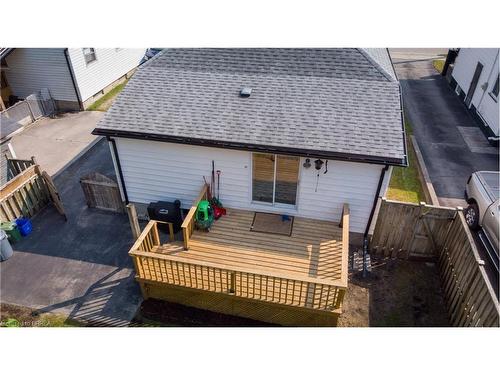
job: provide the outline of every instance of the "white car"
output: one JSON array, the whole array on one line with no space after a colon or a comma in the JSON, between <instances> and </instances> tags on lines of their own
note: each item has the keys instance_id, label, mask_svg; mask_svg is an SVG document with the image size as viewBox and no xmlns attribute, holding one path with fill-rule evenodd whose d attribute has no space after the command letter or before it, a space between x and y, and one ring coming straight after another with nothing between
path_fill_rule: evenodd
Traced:
<instances>
[{"instance_id":1,"label":"white car","mask_svg":"<svg viewBox=\"0 0 500 375\"><path fill-rule=\"evenodd\" d=\"M472 230L482 229L489 243L492 247L495 253L496 257L495 263L498 263L499 249L499 218L500 214L499 201L499 186L500 172L492 171L479 171L473 173L468 179L466 187L466 197L468 205L464 212L464 215L467 223Z\"/></svg>"}]
</instances>

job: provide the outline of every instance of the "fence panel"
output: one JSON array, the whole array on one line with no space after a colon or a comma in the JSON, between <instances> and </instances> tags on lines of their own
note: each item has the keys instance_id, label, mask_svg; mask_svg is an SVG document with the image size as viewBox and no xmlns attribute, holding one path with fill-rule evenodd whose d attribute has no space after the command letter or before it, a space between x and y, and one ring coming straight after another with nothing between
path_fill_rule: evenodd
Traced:
<instances>
[{"instance_id":1,"label":"fence panel","mask_svg":"<svg viewBox=\"0 0 500 375\"><path fill-rule=\"evenodd\" d=\"M9 181L10 180L30 167L35 164L34 160L32 158L31 160L15 159L7 158L7 181Z\"/></svg>"},{"instance_id":2,"label":"fence panel","mask_svg":"<svg viewBox=\"0 0 500 375\"><path fill-rule=\"evenodd\" d=\"M22 216L28 218L32 217L42 209L50 200L48 192L42 176L36 170L37 166L33 165L11 180L1 188L0 197L0 217L1 221L11 221Z\"/></svg>"},{"instance_id":3,"label":"fence panel","mask_svg":"<svg viewBox=\"0 0 500 375\"><path fill-rule=\"evenodd\" d=\"M41 91L30 95L24 100L16 103L0 113L0 120L2 124L2 133L9 134L23 127L32 123L43 116L52 116L56 111L55 103L48 89L42 89Z\"/></svg>"},{"instance_id":4,"label":"fence panel","mask_svg":"<svg viewBox=\"0 0 500 375\"><path fill-rule=\"evenodd\" d=\"M443 247L445 237L451 223L456 214L456 209L446 208L423 204L419 205L382 199L378 217L371 243L371 250L374 255L408 258L431 258L437 256L436 249Z\"/></svg>"},{"instance_id":5,"label":"fence panel","mask_svg":"<svg viewBox=\"0 0 500 375\"><path fill-rule=\"evenodd\" d=\"M41 98L38 94L32 94L27 97L26 98L26 103L28 104L31 111L32 117L33 115L34 120L38 119L43 116L44 116L45 112L43 106Z\"/></svg>"},{"instance_id":6,"label":"fence panel","mask_svg":"<svg viewBox=\"0 0 500 375\"><path fill-rule=\"evenodd\" d=\"M120 213L124 212L124 207L118 185L115 181L101 174L94 172L81 178L80 183L82 187L88 207L96 208Z\"/></svg>"},{"instance_id":7,"label":"fence panel","mask_svg":"<svg viewBox=\"0 0 500 375\"><path fill-rule=\"evenodd\" d=\"M412 257L433 256L437 257L442 289L448 308L450 320L453 326L499 326L499 320L500 312L498 300L484 268L484 261L480 258L476 246L461 210L432 206L390 201L383 199L371 243L371 253L376 255L408 258Z\"/></svg>"},{"instance_id":8,"label":"fence panel","mask_svg":"<svg viewBox=\"0 0 500 375\"><path fill-rule=\"evenodd\" d=\"M459 211L457 219L453 221L438 261L443 288L451 321L454 326L499 326L499 320L500 312L497 298L486 274L484 267L484 262L479 256L473 239L467 227L463 213Z\"/></svg>"},{"instance_id":9,"label":"fence panel","mask_svg":"<svg viewBox=\"0 0 500 375\"><path fill-rule=\"evenodd\" d=\"M1 113L2 126L12 127L16 125L20 126L24 126L32 123L34 120L29 107L28 102L22 101L23 102L18 102Z\"/></svg>"}]
</instances>

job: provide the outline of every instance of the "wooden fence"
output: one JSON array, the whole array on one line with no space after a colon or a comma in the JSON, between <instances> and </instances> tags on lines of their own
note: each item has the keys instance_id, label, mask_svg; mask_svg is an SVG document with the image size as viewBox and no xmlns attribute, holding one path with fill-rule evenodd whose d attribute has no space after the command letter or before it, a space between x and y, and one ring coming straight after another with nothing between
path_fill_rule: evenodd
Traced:
<instances>
[{"instance_id":1,"label":"wooden fence","mask_svg":"<svg viewBox=\"0 0 500 375\"><path fill-rule=\"evenodd\" d=\"M35 215L51 201L59 212L66 218L63 206L58 193L49 175L45 172L40 170L39 166L35 164L30 166L22 171L0 188L0 219L2 222L11 221L21 217L30 218Z\"/></svg>"},{"instance_id":2,"label":"wooden fence","mask_svg":"<svg viewBox=\"0 0 500 375\"><path fill-rule=\"evenodd\" d=\"M36 163L33 157L31 160L14 159L8 158L6 155L7 163L7 180L10 180L27 169L31 166L36 164Z\"/></svg>"},{"instance_id":3,"label":"wooden fence","mask_svg":"<svg viewBox=\"0 0 500 375\"><path fill-rule=\"evenodd\" d=\"M347 288L347 283L341 280L333 281L297 275L287 275L274 272L259 271L238 267L225 267L209 262L187 259L155 252L154 248L160 245L157 223L152 220L148 224L132 248L129 253L133 258L138 281L142 283L153 282L166 284L219 293L223 293L238 297L304 308L330 312L340 308ZM344 226L348 229L348 216L344 221Z\"/></svg>"},{"instance_id":4,"label":"wooden fence","mask_svg":"<svg viewBox=\"0 0 500 375\"><path fill-rule=\"evenodd\" d=\"M181 226L183 234L184 244L184 249L188 250L189 246L189 240L194 230L195 226L195 216L198 204L202 199L207 199L208 185L204 184L197 198L194 200L193 204L185 218Z\"/></svg>"},{"instance_id":5,"label":"wooden fence","mask_svg":"<svg viewBox=\"0 0 500 375\"><path fill-rule=\"evenodd\" d=\"M378 217L371 243L371 253L377 255L404 258L435 258L437 254L437 249L442 247L446 238L449 226L455 218L457 213L457 209L428 205L422 202L421 205L394 201L389 201L383 198L381 203Z\"/></svg>"},{"instance_id":6,"label":"wooden fence","mask_svg":"<svg viewBox=\"0 0 500 375\"><path fill-rule=\"evenodd\" d=\"M121 198L121 196L118 184L113 180L101 174L95 172L84 176L80 180L80 182L86 201L88 207L96 208L120 213L124 212L125 208Z\"/></svg>"},{"instance_id":7,"label":"wooden fence","mask_svg":"<svg viewBox=\"0 0 500 375\"><path fill-rule=\"evenodd\" d=\"M382 199L381 207L370 246L372 254L384 256L411 258L433 257L437 262L439 269L442 287L452 326L500 326L500 311L498 299L491 284L484 268L484 262L479 255L472 235L466 223L462 210L449 208L389 201Z\"/></svg>"}]
</instances>

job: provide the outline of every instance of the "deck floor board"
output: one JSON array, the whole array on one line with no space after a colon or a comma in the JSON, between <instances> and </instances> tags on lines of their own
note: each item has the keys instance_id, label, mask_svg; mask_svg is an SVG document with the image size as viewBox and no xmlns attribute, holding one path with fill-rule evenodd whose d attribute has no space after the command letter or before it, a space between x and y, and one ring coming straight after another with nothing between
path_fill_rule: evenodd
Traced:
<instances>
[{"instance_id":1,"label":"deck floor board","mask_svg":"<svg viewBox=\"0 0 500 375\"><path fill-rule=\"evenodd\" d=\"M321 279L338 280L341 276L342 254L342 232L337 223L333 222L295 217L291 236L263 233L250 231L254 212L234 209L228 209L227 214L214 223L210 232L195 231L191 237L189 250L185 251L180 243L165 244L154 250L162 253L189 259L206 261L228 267L233 266L270 271L279 271Z\"/></svg>"}]
</instances>

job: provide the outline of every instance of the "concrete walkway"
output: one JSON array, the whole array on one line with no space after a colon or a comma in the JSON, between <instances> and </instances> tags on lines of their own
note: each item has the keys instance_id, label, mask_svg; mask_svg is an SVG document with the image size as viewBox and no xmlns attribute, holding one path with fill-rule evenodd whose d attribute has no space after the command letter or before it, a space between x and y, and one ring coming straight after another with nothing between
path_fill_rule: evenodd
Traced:
<instances>
[{"instance_id":1,"label":"concrete walkway","mask_svg":"<svg viewBox=\"0 0 500 375\"><path fill-rule=\"evenodd\" d=\"M441 205L454 207L467 205L464 199L464 191L467 179L472 172L480 170L498 170L498 148L490 146L475 122L462 103L449 87L445 79L433 68L432 61L436 58L443 58L442 54L447 50L431 49L433 50L418 49L414 52L407 50L391 50L391 56L402 87L405 113L411 125L421 151L435 190Z\"/></svg>"},{"instance_id":2,"label":"concrete walkway","mask_svg":"<svg viewBox=\"0 0 500 375\"><path fill-rule=\"evenodd\" d=\"M58 312L94 325L119 326L127 325L134 315L142 299L138 286L134 279L133 265L128 253L133 241L128 219L126 214L115 214L87 208L79 181L80 176L94 171L110 176L115 176L108 144L102 140L54 179L69 217L66 223L52 206L48 206L33 219L33 233L14 245L14 255L8 260L0 263L0 300L7 303L16 304L38 309L44 312Z\"/></svg>"},{"instance_id":3,"label":"concrete walkway","mask_svg":"<svg viewBox=\"0 0 500 375\"><path fill-rule=\"evenodd\" d=\"M34 156L45 171L51 175L54 176L77 157L83 153L94 143L98 141L98 137L91 134L92 131L103 116L105 112L89 111L63 114L54 119L44 118L29 126L20 133L12 137L11 143L15 151L17 158L24 159L28 159Z\"/></svg>"}]
</instances>

